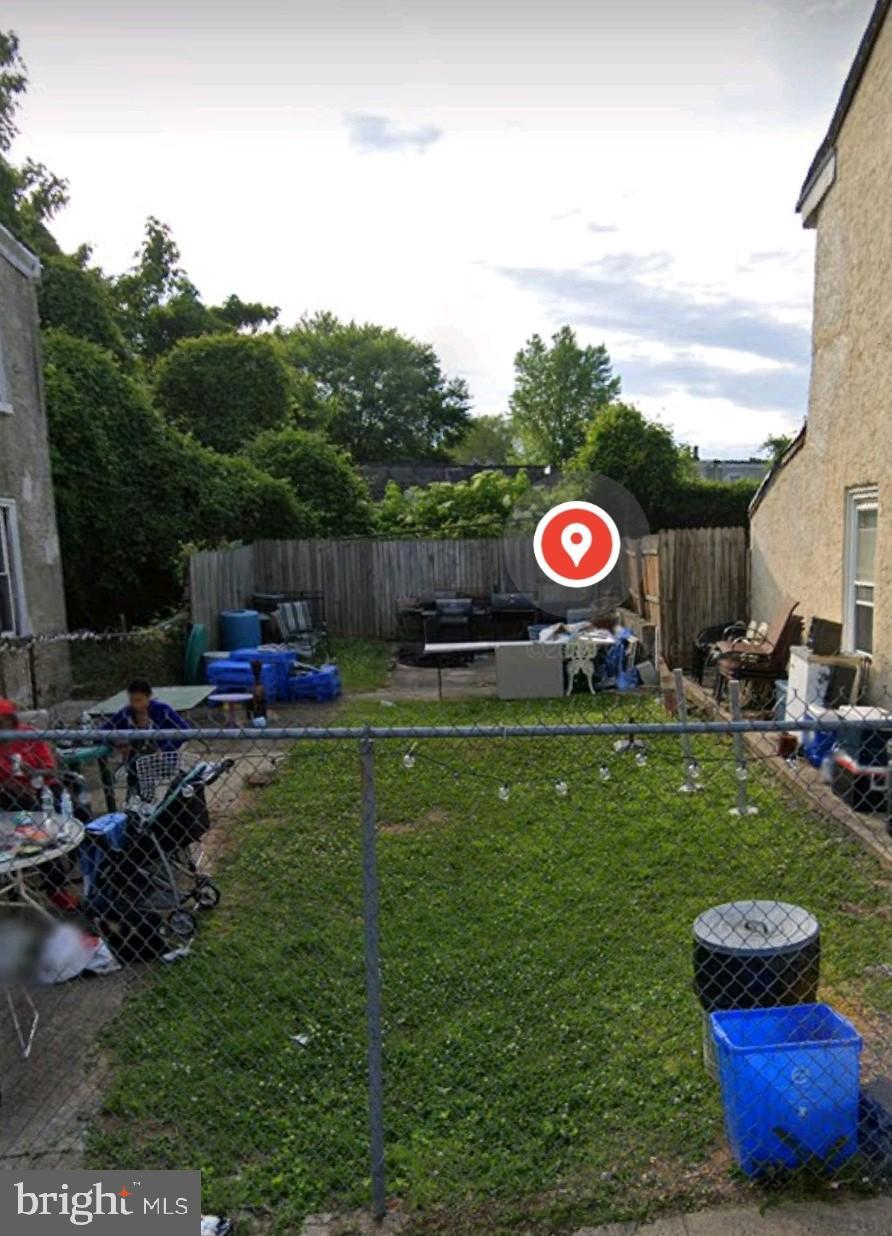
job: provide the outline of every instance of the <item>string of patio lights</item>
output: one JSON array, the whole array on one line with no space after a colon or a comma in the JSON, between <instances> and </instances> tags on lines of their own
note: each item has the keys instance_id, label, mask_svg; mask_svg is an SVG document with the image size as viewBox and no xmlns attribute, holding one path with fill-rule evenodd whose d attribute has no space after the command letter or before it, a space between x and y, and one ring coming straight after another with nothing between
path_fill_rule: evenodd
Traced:
<instances>
[{"instance_id":1,"label":"string of patio lights","mask_svg":"<svg viewBox=\"0 0 892 1236\"><path fill-rule=\"evenodd\" d=\"M557 798L564 799L570 796L570 785L565 778L506 778L502 775L488 773L464 766L461 771L446 761L419 750L419 742L413 742L401 757L402 767L409 773L415 768L419 757L425 762L450 773L454 782L469 779L495 788L498 799L506 802L510 800L513 788L551 789ZM742 759L738 756L711 756L701 759L684 754L684 781L678 788L677 793L692 794L707 789L702 780L704 763L727 767L733 761L735 779L740 787L738 805L730 809L733 815L756 815L759 809L746 801L745 794L750 778L748 763L777 758L766 754ZM622 759L625 766L633 765L639 769L648 768L651 755L645 742L639 737L633 735L615 740L613 752ZM614 770L609 763L602 762L597 767L597 780L606 784L613 780ZM660 754L656 757L672 764L677 763L678 757ZM787 759L786 764L793 766L798 762L794 759Z\"/></svg>"}]
</instances>

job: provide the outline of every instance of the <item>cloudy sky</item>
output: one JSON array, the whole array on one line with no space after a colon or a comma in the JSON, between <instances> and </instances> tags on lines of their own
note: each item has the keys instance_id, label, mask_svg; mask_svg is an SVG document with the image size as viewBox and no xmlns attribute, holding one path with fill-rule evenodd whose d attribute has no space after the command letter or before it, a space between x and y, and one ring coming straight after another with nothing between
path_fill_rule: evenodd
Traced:
<instances>
[{"instance_id":1,"label":"cloudy sky","mask_svg":"<svg viewBox=\"0 0 892 1236\"><path fill-rule=\"evenodd\" d=\"M4 0L2 25L18 30L32 79L15 155L39 158L71 182L71 202L54 229L66 248L88 240L108 271L126 268L150 212L172 225L190 275L208 300L234 292L280 305L285 323L316 309L386 323L435 344L447 369L467 378L479 413L504 410L512 385L513 355L528 336L570 322L584 340L607 343L628 396L709 455L749 454L769 433L797 428L806 409L813 240L793 213L798 188L826 125L873 0L466 0Z\"/></svg>"}]
</instances>

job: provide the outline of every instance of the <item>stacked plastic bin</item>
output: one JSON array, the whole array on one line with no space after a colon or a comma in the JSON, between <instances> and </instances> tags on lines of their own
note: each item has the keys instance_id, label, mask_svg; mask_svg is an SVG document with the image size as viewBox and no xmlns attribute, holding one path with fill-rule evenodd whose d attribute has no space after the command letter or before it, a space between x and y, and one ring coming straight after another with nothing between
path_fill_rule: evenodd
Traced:
<instances>
[{"instance_id":1,"label":"stacked plastic bin","mask_svg":"<svg viewBox=\"0 0 892 1236\"><path fill-rule=\"evenodd\" d=\"M331 701L340 696L342 688L339 672L334 664L326 664L318 669L294 675L290 680L290 699L295 700L311 699L318 702Z\"/></svg>"},{"instance_id":2,"label":"stacked plastic bin","mask_svg":"<svg viewBox=\"0 0 892 1236\"><path fill-rule=\"evenodd\" d=\"M247 664L249 669L252 662L259 661L262 665L271 669L275 675L276 687L274 697L267 692L267 699L288 700L291 694L290 681L293 671L298 659L298 654L292 649L271 647L240 648L231 654L232 660Z\"/></svg>"},{"instance_id":3,"label":"stacked plastic bin","mask_svg":"<svg viewBox=\"0 0 892 1236\"><path fill-rule=\"evenodd\" d=\"M218 693L242 692L251 693L255 684L254 674L250 662L231 659L211 661L207 667L208 681ZM279 699L279 685L276 668L270 664L262 664L260 679L268 701Z\"/></svg>"}]
</instances>

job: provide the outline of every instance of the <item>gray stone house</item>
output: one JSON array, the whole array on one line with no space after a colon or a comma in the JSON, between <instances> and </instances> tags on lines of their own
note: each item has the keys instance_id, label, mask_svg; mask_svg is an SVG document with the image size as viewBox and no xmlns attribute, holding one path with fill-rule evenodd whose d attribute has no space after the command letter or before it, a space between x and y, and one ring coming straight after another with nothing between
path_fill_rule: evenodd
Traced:
<instances>
[{"instance_id":1,"label":"gray stone house","mask_svg":"<svg viewBox=\"0 0 892 1236\"><path fill-rule=\"evenodd\" d=\"M818 616L843 623L843 650L871 655L871 692L875 699L892 687L892 298L892 58L892 0L878 0L828 130L808 172L797 207L805 227L816 229L812 374L807 425L763 483L751 507L752 615L768 620L784 594L799 602L803 617Z\"/></svg>"},{"instance_id":2,"label":"gray stone house","mask_svg":"<svg viewBox=\"0 0 892 1236\"><path fill-rule=\"evenodd\" d=\"M38 259L7 230L0 225L0 647L12 637L63 632L67 628L61 559L51 476L47 424L43 395L36 286L41 271ZM33 703L27 655L0 653L0 694L10 695L24 705ZM48 697L63 690L66 660L63 656L42 657L41 695Z\"/></svg>"}]
</instances>

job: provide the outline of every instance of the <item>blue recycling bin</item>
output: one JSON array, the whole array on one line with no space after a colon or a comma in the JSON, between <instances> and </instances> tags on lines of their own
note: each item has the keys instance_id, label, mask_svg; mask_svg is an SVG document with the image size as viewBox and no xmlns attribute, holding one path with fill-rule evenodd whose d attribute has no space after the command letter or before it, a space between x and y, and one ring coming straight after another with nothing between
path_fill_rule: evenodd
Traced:
<instances>
[{"instance_id":1,"label":"blue recycling bin","mask_svg":"<svg viewBox=\"0 0 892 1236\"><path fill-rule=\"evenodd\" d=\"M770 1008L712 1012L711 1024L717 1055L727 1134L736 1162L748 1176L757 1176L773 1170L823 1165L831 1171L857 1151L859 1100L859 1059L863 1042L852 1024L825 1003Z\"/></svg>"}]
</instances>

